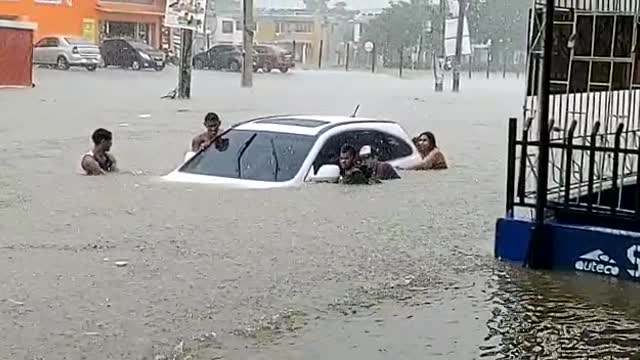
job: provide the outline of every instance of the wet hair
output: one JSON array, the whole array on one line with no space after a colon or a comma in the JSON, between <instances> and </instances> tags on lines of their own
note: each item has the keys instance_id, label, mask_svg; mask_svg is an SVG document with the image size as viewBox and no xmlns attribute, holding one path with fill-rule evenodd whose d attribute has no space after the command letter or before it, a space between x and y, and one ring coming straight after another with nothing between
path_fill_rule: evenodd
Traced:
<instances>
[{"instance_id":1,"label":"wet hair","mask_svg":"<svg viewBox=\"0 0 640 360\"><path fill-rule=\"evenodd\" d=\"M99 128L94 131L92 135L92 139L95 145L96 145L100 144L103 140L107 141L111 141L112 139L112 133L109 131L103 128Z\"/></svg>"},{"instance_id":2,"label":"wet hair","mask_svg":"<svg viewBox=\"0 0 640 360\"><path fill-rule=\"evenodd\" d=\"M422 133L417 137L419 138L423 136L426 136L428 139L431 146L435 148L437 147L437 143L434 135L431 131L427 131Z\"/></svg>"},{"instance_id":3,"label":"wet hair","mask_svg":"<svg viewBox=\"0 0 640 360\"><path fill-rule=\"evenodd\" d=\"M344 144L341 148L341 154L349 154L355 158L356 156L357 158L357 152L355 148L355 147L350 144Z\"/></svg>"},{"instance_id":4,"label":"wet hair","mask_svg":"<svg viewBox=\"0 0 640 360\"><path fill-rule=\"evenodd\" d=\"M220 122L220 120L217 114L213 112L210 112L206 114L204 121L207 122Z\"/></svg>"}]
</instances>

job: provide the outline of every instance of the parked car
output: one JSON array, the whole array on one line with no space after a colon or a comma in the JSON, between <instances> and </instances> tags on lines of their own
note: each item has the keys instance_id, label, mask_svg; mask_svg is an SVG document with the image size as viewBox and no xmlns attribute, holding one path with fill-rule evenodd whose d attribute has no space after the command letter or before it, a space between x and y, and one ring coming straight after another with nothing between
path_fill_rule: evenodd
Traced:
<instances>
[{"instance_id":1,"label":"parked car","mask_svg":"<svg viewBox=\"0 0 640 360\"><path fill-rule=\"evenodd\" d=\"M103 66L118 66L135 70L151 68L161 72L165 68L165 54L160 50L156 49L145 43L133 40L121 38L104 39L100 49L103 61Z\"/></svg>"},{"instance_id":2,"label":"parked car","mask_svg":"<svg viewBox=\"0 0 640 360\"><path fill-rule=\"evenodd\" d=\"M218 44L203 52L196 54L193 59L192 64L195 69L204 69L227 70L235 72L239 72L242 68L243 58L242 53L243 51L241 46L237 45ZM257 70L255 59L253 71ZM254 52L254 59L257 58L257 53Z\"/></svg>"},{"instance_id":3,"label":"parked car","mask_svg":"<svg viewBox=\"0 0 640 360\"><path fill-rule=\"evenodd\" d=\"M85 68L90 71L95 71L100 63L101 57L99 48L94 44L84 39L70 36L49 36L42 39L35 44L33 50L33 64L55 66L61 70L67 70L72 66L76 67L80 66Z\"/></svg>"},{"instance_id":4,"label":"parked car","mask_svg":"<svg viewBox=\"0 0 640 360\"><path fill-rule=\"evenodd\" d=\"M289 51L274 45L256 45L254 48L258 54L256 64L257 68L261 68L265 72L271 72L272 69L278 69L283 73L285 73L295 66L292 55Z\"/></svg>"},{"instance_id":5,"label":"parked car","mask_svg":"<svg viewBox=\"0 0 640 360\"><path fill-rule=\"evenodd\" d=\"M219 138L218 143L196 153L187 154L184 163L171 173L163 177L163 180L173 182L214 184L240 188L268 188L297 186L309 181L335 181L339 175L338 162L341 147L348 142L358 149L366 144L378 149L379 159L398 167L409 167L420 162L421 158L414 144L402 127L395 122L342 116L275 116L250 120L232 127Z\"/></svg>"}]
</instances>

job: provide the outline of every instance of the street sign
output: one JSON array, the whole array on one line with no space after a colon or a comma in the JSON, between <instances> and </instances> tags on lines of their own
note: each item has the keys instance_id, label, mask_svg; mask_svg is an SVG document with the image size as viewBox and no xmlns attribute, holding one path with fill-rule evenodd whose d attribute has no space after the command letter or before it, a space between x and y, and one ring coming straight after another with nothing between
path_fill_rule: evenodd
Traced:
<instances>
[{"instance_id":1,"label":"street sign","mask_svg":"<svg viewBox=\"0 0 640 360\"><path fill-rule=\"evenodd\" d=\"M174 28L178 28L201 32L204 30L203 27L205 16L205 11L207 4L207 0L167 0L165 12L165 26Z\"/></svg>"},{"instance_id":2,"label":"street sign","mask_svg":"<svg viewBox=\"0 0 640 360\"><path fill-rule=\"evenodd\" d=\"M374 47L374 45L371 41L367 41L364 45L364 47L365 51L369 53L369 52L373 51Z\"/></svg>"}]
</instances>

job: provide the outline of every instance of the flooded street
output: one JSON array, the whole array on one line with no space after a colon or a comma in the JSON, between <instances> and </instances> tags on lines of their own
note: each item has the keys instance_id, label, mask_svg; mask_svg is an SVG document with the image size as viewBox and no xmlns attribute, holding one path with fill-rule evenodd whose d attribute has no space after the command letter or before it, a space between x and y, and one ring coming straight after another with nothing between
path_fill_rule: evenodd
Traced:
<instances>
[{"instance_id":1,"label":"flooded street","mask_svg":"<svg viewBox=\"0 0 640 360\"><path fill-rule=\"evenodd\" d=\"M520 116L523 92L522 79L463 79L461 94L450 93L434 94L432 78L415 76L410 79L356 72L305 72L256 74L253 89L241 89L239 74L194 71L193 99L186 101L160 99L176 86L176 72L170 67L163 72L109 70L64 72L38 69L35 89L0 91L0 333L0 359L482 359L629 359L640 349L640 292L636 285L587 276L536 273L497 262L493 257L493 231L496 218L503 213L507 118ZM217 189L206 186L162 183L158 179L179 165L207 110L221 115L224 127L256 116L294 113L348 115L360 103L359 115L396 120L411 134L433 130L451 168L443 172L402 172L402 180L365 188L311 183L300 188L258 191ZM114 131L114 152L122 174L91 178L78 175L80 156L91 148L90 134L98 126Z\"/></svg>"}]
</instances>

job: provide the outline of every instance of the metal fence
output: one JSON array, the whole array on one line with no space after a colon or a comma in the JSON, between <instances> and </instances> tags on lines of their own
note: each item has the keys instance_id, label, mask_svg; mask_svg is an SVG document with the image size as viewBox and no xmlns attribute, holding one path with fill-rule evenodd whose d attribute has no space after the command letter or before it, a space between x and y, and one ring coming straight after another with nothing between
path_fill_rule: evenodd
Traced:
<instances>
[{"instance_id":1,"label":"metal fence","mask_svg":"<svg viewBox=\"0 0 640 360\"><path fill-rule=\"evenodd\" d=\"M640 49L638 8L640 0L556 0L557 7L554 18L554 38L551 63L552 67L549 112L550 123L549 170L547 196L550 208L568 208L584 211L614 213L640 217L640 93ZM519 132L520 140L516 139L515 128L510 131L509 180L515 188L507 194L507 208L512 210L514 205L533 208L536 200L537 166L539 142L537 138L538 84L537 74L541 66L543 16L544 8L541 0L534 0L530 18L527 66L528 75L522 121Z\"/></svg>"}]
</instances>

